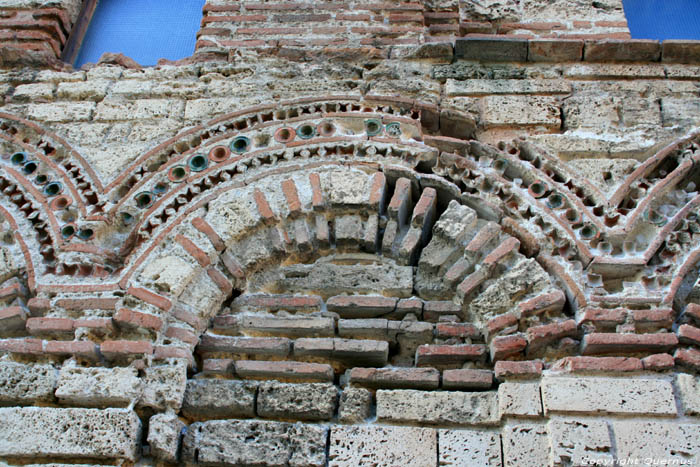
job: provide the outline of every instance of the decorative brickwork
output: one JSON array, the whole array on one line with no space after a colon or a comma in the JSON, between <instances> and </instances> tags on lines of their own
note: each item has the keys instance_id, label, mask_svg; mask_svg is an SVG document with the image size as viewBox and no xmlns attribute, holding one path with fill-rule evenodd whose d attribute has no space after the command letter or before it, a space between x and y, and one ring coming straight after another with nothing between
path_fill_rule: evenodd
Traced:
<instances>
[{"instance_id":1,"label":"decorative brickwork","mask_svg":"<svg viewBox=\"0 0 700 467\"><path fill-rule=\"evenodd\" d=\"M698 154L700 150L697 43L616 40L627 32L619 1L569 2L422 2L206 3L196 54L180 63L141 70L103 63L81 71L55 71L48 60L21 61L26 67L0 70L0 392L0 463L19 464L436 466L441 465L579 465L628 459L698 462L700 455L700 330ZM22 1L17 15L36 15L49 5ZM62 6L73 24L78 4ZM3 41L2 54L18 45Z\"/></svg>"}]
</instances>

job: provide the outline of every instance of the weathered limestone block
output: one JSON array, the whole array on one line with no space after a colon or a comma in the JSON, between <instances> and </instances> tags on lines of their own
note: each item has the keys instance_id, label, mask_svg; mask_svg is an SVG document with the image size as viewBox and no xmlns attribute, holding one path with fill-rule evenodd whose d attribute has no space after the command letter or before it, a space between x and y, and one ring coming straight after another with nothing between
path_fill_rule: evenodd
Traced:
<instances>
[{"instance_id":1,"label":"weathered limestone block","mask_svg":"<svg viewBox=\"0 0 700 467\"><path fill-rule=\"evenodd\" d=\"M453 425L492 425L499 422L496 391L473 393L444 391L440 392L428 392L416 390L378 390L376 394L377 402L377 420L382 422L440 424Z\"/></svg>"},{"instance_id":2,"label":"weathered limestone block","mask_svg":"<svg viewBox=\"0 0 700 467\"><path fill-rule=\"evenodd\" d=\"M524 258L492 283L468 305L468 311L472 317L482 320L487 320L495 316L506 312L518 302L521 297L532 291L543 291L549 286L551 280L547 274L535 260Z\"/></svg>"},{"instance_id":3,"label":"weathered limestone block","mask_svg":"<svg viewBox=\"0 0 700 467\"><path fill-rule=\"evenodd\" d=\"M287 466L299 467L314 466L323 467L326 461L325 448L326 450L327 428L317 425L294 424L274 421L218 420L206 422L198 422L190 425L183 441L183 461L189 465L194 464L208 466L232 465Z\"/></svg>"},{"instance_id":4,"label":"weathered limestone block","mask_svg":"<svg viewBox=\"0 0 700 467\"><path fill-rule=\"evenodd\" d=\"M372 395L368 389L361 388L346 387L342 392L339 405L339 413L338 417L340 422L351 424L361 423L370 416L371 409Z\"/></svg>"},{"instance_id":5,"label":"weathered limestone block","mask_svg":"<svg viewBox=\"0 0 700 467\"><path fill-rule=\"evenodd\" d=\"M683 410L686 415L700 415L700 377L687 374L677 374L675 383L678 389Z\"/></svg>"},{"instance_id":6,"label":"weathered limestone block","mask_svg":"<svg viewBox=\"0 0 700 467\"><path fill-rule=\"evenodd\" d=\"M141 382L138 377L136 369L128 367L104 368L85 368L68 366L61 368L56 395L62 403L80 406L93 407L103 407L108 406L125 407L140 396L142 388Z\"/></svg>"},{"instance_id":7,"label":"weathered limestone block","mask_svg":"<svg viewBox=\"0 0 700 467\"><path fill-rule=\"evenodd\" d=\"M329 461L329 467L353 467L361 465L403 466L408 467L425 467L435 465L437 446L437 433L435 429L410 427L368 426L333 426L331 430Z\"/></svg>"},{"instance_id":8,"label":"weathered limestone block","mask_svg":"<svg viewBox=\"0 0 700 467\"><path fill-rule=\"evenodd\" d=\"M460 81L451 79L447 79L445 90L447 97L464 96L470 96L504 94L568 94L572 92L572 88L571 84L563 80L517 80L477 79Z\"/></svg>"},{"instance_id":9,"label":"weathered limestone block","mask_svg":"<svg viewBox=\"0 0 700 467\"><path fill-rule=\"evenodd\" d=\"M522 125L543 126L548 128L557 129L561 127L560 111L557 98L548 96L496 96L486 96L482 102L482 111L481 115L482 123L487 127L509 126Z\"/></svg>"},{"instance_id":10,"label":"weathered limestone block","mask_svg":"<svg viewBox=\"0 0 700 467\"><path fill-rule=\"evenodd\" d=\"M327 420L332 418L337 404L338 394L336 387L329 383L304 383L296 384L272 382L265 382L260 385L257 398L257 414L262 417L307 420Z\"/></svg>"},{"instance_id":11,"label":"weathered limestone block","mask_svg":"<svg viewBox=\"0 0 700 467\"><path fill-rule=\"evenodd\" d=\"M58 377L58 371L52 365L28 365L12 362L0 362L0 402L17 404L41 402L52 400L57 383Z\"/></svg>"},{"instance_id":12,"label":"weathered limestone block","mask_svg":"<svg viewBox=\"0 0 700 467\"><path fill-rule=\"evenodd\" d=\"M379 293L393 296L404 297L411 296L413 285L413 272L411 266L398 266L389 260L379 264L366 264L348 265L319 261L311 265L300 264L281 268L282 277L275 284L276 288L292 293L314 292L318 291L325 296L337 295L344 293ZM376 256L368 259L376 262Z\"/></svg>"},{"instance_id":13,"label":"weathered limestone block","mask_svg":"<svg viewBox=\"0 0 700 467\"><path fill-rule=\"evenodd\" d=\"M179 302L189 307L201 317L205 318L209 318L215 311L219 309L223 301L226 297L219 287L213 282L205 270L201 270L189 283L182 293L179 298Z\"/></svg>"},{"instance_id":14,"label":"weathered limestone block","mask_svg":"<svg viewBox=\"0 0 700 467\"><path fill-rule=\"evenodd\" d=\"M559 467L571 465L585 465L584 462L601 462L597 465L606 465L602 463L612 461L612 447L608 425L605 421L584 419L578 420L562 420L558 419L548 422L548 430L550 437L550 444L552 451L552 465Z\"/></svg>"},{"instance_id":15,"label":"weathered limestone block","mask_svg":"<svg viewBox=\"0 0 700 467\"><path fill-rule=\"evenodd\" d=\"M324 199L327 199L333 207L357 207L369 203L370 189L367 185L370 177L366 173L356 170L335 170L321 173L320 178Z\"/></svg>"},{"instance_id":16,"label":"weathered limestone block","mask_svg":"<svg viewBox=\"0 0 700 467\"><path fill-rule=\"evenodd\" d=\"M146 284L153 284L157 290L171 294L177 298L193 278L196 271L195 266L180 257L172 255L165 255L147 263L140 275L140 279Z\"/></svg>"},{"instance_id":17,"label":"weathered limestone block","mask_svg":"<svg viewBox=\"0 0 700 467\"><path fill-rule=\"evenodd\" d=\"M186 387L187 377L187 365L186 361L180 360L173 364L163 365L147 368L142 379L143 391L141 399L138 405L141 407L149 407L158 410L163 410L167 408L171 408L175 410L179 410L182 404Z\"/></svg>"},{"instance_id":18,"label":"weathered limestone block","mask_svg":"<svg viewBox=\"0 0 700 467\"><path fill-rule=\"evenodd\" d=\"M523 467L541 467L549 464L549 445L547 431L544 425L532 424L519 424L517 425L506 425L503 429L502 435L503 439L503 456L504 466Z\"/></svg>"},{"instance_id":19,"label":"weathered limestone block","mask_svg":"<svg viewBox=\"0 0 700 467\"><path fill-rule=\"evenodd\" d=\"M540 382L533 383L506 382L499 385L498 391L499 405L499 412L501 417L506 415L525 416L533 416L537 417L542 415L542 407L540 395Z\"/></svg>"},{"instance_id":20,"label":"weathered limestone block","mask_svg":"<svg viewBox=\"0 0 700 467\"><path fill-rule=\"evenodd\" d=\"M262 222L262 218L256 206L254 197L250 190L236 189L227 192L218 197L211 202L205 218L206 222L217 232L227 246L230 246L244 234Z\"/></svg>"},{"instance_id":21,"label":"weathered limestone block","mask_svg":"<svg viewBox=\"0 0 700 467\"><path fill-rule=\"evenodd\" d=\"M168 462L177 462L179 454L181 436L182 432L186 426L175 414L156 414L150 418L147 441L150 447L151 453L155 458Z\"/></svg>"},{"instance_id":22,"label":"weathered limestone block","mask_svg":"<svg viewBox=\"0 0 700 467\"><path fill-rule=\"evenodd\" d=\"M219 379L194 379L187 382L182 408L182 412L186 417L197 420L217 418L232 418L251 417L255 415L255 396L258 383Z\"/></svg>"},{"instance_id":23,"label":"weathered limestone block","mask_svg":"<svg viewBox=\"0 0 700 467\"><path fill-rule=\"evenodd\" d=\"M647 458L662 459L672 462L684 462L688 465L695 465L700 459L700 424L684 424L650 421L616 421L612 423L618 459L643 459Z\"/></svg>"},{"instance_id":24,"label":"weathered limestone block","mask_svg":"<svg viewBox=\"0 0 700 467\"><path fill-rule=\"evenodd\" d=\"M661 415L676 415L677 411L672 388L670 382L661 380L650 379L578 377L574 378L558 378L552 377L542 379L542 393L544 409L546 414L553 412L586 413L605 413Z\"/></svg>"},{"instance_id":25,"label":"weathered limestone block","mask_svg":"<svg viewBox=\"0 0 700 467\"><path fill-rule=\"evenodd\" d=\"M502 465L501 454L501 442L499 433L481 430L438 430L439 443L438 466L493 466Z\"/></svg>"},{"instance_id":26,"label":"weathered limestone block","mask_svg":"<svg viewBox=\"0 0 700 467\"><path fill-rule=\"evenodd\" d=\"M27 408L0 408L0 457L33 458L96 458L123 459L133 461L137 460L141 433L141 422L133 411L121 409L47 408L29 407Z\"/></svg>"}]
</instances>

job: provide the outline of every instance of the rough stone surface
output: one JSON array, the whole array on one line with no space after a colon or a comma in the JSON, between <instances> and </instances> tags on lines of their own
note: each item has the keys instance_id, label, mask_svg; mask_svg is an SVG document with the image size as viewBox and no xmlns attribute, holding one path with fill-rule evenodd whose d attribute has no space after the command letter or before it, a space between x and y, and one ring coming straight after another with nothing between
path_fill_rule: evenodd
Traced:
<instances>
[{"instance_id":1,"label":"rough stone surface","mask_svg":"<svg viewBox=\"0 0 700 467\"><path fill-rule=\"evenodd\" d=\"M429 428L374 426L336 426L331 429L329 459L329 466L338 467L352 467L360 465L390 465L418 467L430 466L434 465L437 454L437 431Z\"/></svg>"},{"instance_id":2,"label":"rough stone surface","mask_svg":"<svg viewBox=\"0 0 700 467\"><path fill-rule=\"evenodd\" d=\"M197 422L189 426L183 442L183 461L203 465L249 465L282 466L287 465L296 467L309 466L324 466L326 461L325 449L328 429L322 426L285 423L272 421L246 420L216 420L218 421Z\"/></svg>"},{"instance_id":3,"label":"rough stone surface","mask_svg":"<svg viewBox=\"0 0 700 467\"><path fill-rule=\"evenodd\" d=\"M47 365L28 365L12 362L0 362L0 402L5 403L31 403L51 401L58 381L58 371L53 366Z\"/></svg>"},{"instance_id":4,"label":"rough stone surface","mask_svg":"<svg viewBox=\"0 0 700 467\"><path fill-rule=\"evenodd\" d=\"M508 415L521 416L538 416L542 415L542 407L540 395L540 383L514 383L506 382L500 384L498 388L499 410L501 417Z\"/></svg>"},{"instance_id":5,"label":"rough stone surface","mask_svg":"<svg viewBox=\"0 0 700 467\"><path fill-rule=\"evenodd\" d=\"M142 378L143 390L142 396L139 402L139 406L150 407L159 410L170 408L177 410L181 407L183 400L186 387L187 375L187 364L183 361L179 361L171 365L163 365L151 367L145 370L145 376Z\"/></svg>"},{"instance_id":6,"label":"rough stone surface","mask_svg":"<svg viewBox=\"0 0 700 467\"><path fill-rule=\"evenodd\" d=\"M552 452L552 461L554 466L577 465L584 465L584 462L610 462L613 458L609 427L605 421L595 420L584 420L560 419L549 421L547 428L550 436Z\"/></svg>"},{"instance_id":7,"label":"rough stone surface","mask_svg":"<svg viewBox=\"0 0 700 467\"><path fill-rule=\"evenodd\" d=\"M378 390L376 394L377 402L377 421L397 423L413 423L459 425L491 425L498 422L497 394L493 392L467 393L463 392L426 392L415 390Z\"/></svg>"},{"instance_id":8,"label":"rough stone surface","mask_svg":"<svg viewBox=\"0 0 700 467\"><path fill-rule=\"evenodd\" d=\"M337 388L333 384L323 383L306 383L294 384L271 382L265 382L260 385L257 397L257 414L262 417L307 420L326 420L331 419L337 406L338 394Z\"/></svg>"},{"instance_id":9,"label":"rough stone surface","mask_svg":"<svg viewBox=\"0 0 700 467\"><path fill-rule=\"evenodd\" d=\"M182 413L189 418L196 420L220 418L238 418L255 416L255 397L258 383L227 380L211 379L196 379L188 380L182 406Z\"/></svg>"},{"instance_id":10,"label":"rough stone surface","mask_svg":"<svg viewBox=\"0 0 700 467\"><path fill-rule=\"evenodd\" d=\"M700 415L700 377L687 374L678 374L675 381L683 410L686 415Z\"/></svg>"},{"instance_id":11,"label":"rough stone surface","mask_svg":"<svg viewBox=\"0 0 700 467\"><path fill-rule=\"evenodd\" d=\"M142 386L134 368L85 368L68 366L61 369L58 384L55 395L63 404L92 407L101 407L110 406L123 407L138 399L141 394Z\"/></svg>"},{"instance_id":12,"label":"rough stone surface","mask_svg":"<svg viewBox=\"0 0 700 467\"><path fill-rule=\"evenodd\" d=\"M371 412L372 394L368 389L362 388L347 387L342 391L339 403L338 416L339 421L343 423L354 424L361 423L369 417Z\"/></svg>"},{"instance_id":13,"label":"rough stone surface","mask_svg":"<svg viewBox=\"0 0 700 467\"><path fill-rule=\"evenodd\" d=\"M542 394L545 413L556 412L583 413L606 413L663 415L676 415L677 411L671 383L667 381L650 379L594 378L580 377L578 378L544 378L542 382Z\"/></svg>"},{"instance_id":14,"label":"rough stone surface","mask_svg":"<svg viewBox=\"0 0 700 467\"><path fill-rule=\"evenodd\" d=\"M684 461L688 463L696 463L700 457L700 424L686 424L657 421L616 421L612 423L615 442L618 458L630 458L635 459L656 458L665 459L675 462Z\"/></svg>"},{"instance_id":15,"label":"rough stone surface","mask_svg":"<svg viewBox=\"0 0 700 467\"><path fill-rule=\"evenodd\" d=\"M550 450L546 427L538 424L519 424L515 425L507 425L503 428L502 435L504 466L530 467L540 467L549 464L549 452Z\"/></svg>"},{"instance_id":16,"label":"rough stone surface","mask_svg":"<svg viewBox=\"0 0 700 467\"><path fill-rule=\"evenodd\" d=\"M33 457L76 458L94 458L121 459L135 461L139 453L141 430L141 423L135 412L124 409L95 409L26 407L28 408L0 408L0 418L4 421L0 426L0 457L29 458Z\"/></svg>"},{"instance_id":17,"label":"rough stone surface","mask_svg":"<svg viewBox=\"0 0 700 467\"><path fill-rule=\"evenodd\" d=\"M485 466L502 465L500 435L496 432L481 430L464 429L466 430L438 430L439 444L438 466L472 466L481 465Z\"/></svg>"},{"instance_id":18,"label":"rough stone surface","mask_svg":"<svg viewBox=\"0 0 700 467\"><path fill-rule=\"evenodd\" d=\"M149 420L149 424L147 440L152 455L156 458L166 462L177 462L179 455L181 435L186 426L175 414L159 414L152 416Z\"/></svg>"}]
</instances>

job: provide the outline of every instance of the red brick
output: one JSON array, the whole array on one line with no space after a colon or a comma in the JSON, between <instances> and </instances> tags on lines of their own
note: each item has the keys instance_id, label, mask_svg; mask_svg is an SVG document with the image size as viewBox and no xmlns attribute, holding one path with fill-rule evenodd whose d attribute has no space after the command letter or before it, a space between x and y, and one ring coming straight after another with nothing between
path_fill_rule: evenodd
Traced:
<instances>
[{"instance_id":1,"label":"red brick","mask_svg":"<svg viewBox=\"0 0 700 467\"><path fill-rule=\"evenodd\" d=\"M376 210L380 210L379 209L383 203L386 193L386 179L385 175L381 172L376 172L372 177L369 198L369 205Z\"/></svg>"},{"instance_id":2,"label":"red brick","mask_svg":"<svg viewBox=\"0 0 700 467\"><path fill-rule=\"evenodd\" d=\"M583 354L588 355L615 353L654 352L664 352L670 350L678 344L678 340L675 334L671 333L640 334L594 333L585 335L583 341Z\"/></svg>"},{"instance_id":3,"label":"red brick","mask_svg":"<svg viewBox=\"0 0 700 467\"><path fill-rule=\"evenodd\" d=\"M99 358L98 347L94 342L88 341L46 341L44 344L44 352L48 354L64 356L67 355L93 360L97 360Z\"/></svg>"},{"instance_id":4,"label":"red brick","mask_svg":"<svg viewBox=\"0 0 700 467\"><path fill-rule=\"evenodd\" d=\"M656 354L645 357L641 360L643 368L646 370L654 371L658 371L671 369L675 366L675 362L673 356L669 354L665 353Z\"/></svg>"},{"instance_id":5,"label":"red brick","mask_svg":"<svg viewBox=\"0 0 700 467\"><path fill-rule=\"evenodd\" d=\"M312 188L312 203L314 210L319 210L323 208L325 204L324 202L322 189L321 186L320 177L318 173L311 173L309 176L310 183Z\"/></svg>"},{"instance_id":6,"label":"red brick","mask_svg":"<svg viewBox=\"0 0 700 467\"><path fill-rule=\"evenodd\" d=\"M438 321L441 316L446 316L453 315L462 316L462 311L461 306L451 301L425 301L423 308L423 316L424 320L432 322Z\"/></svg>"},{"instance_id":7,"label":"red brick","mask_svg":"<svg viewBox=\"0 0 700 467\"><path fill-rule=\"evenodd\" d=\"M19 282L17 278L13 278L13 279L4 283L5 286L0 288L0 300L6 300L8 301L13 300L19 296L26 299L27 292L23 285Z\"/></svg>"},{"instance_id":8,"label":"red brick","mask_svg":"<svg viewBox=\"0 0 700 467\"><path fill-rule=\"evenodd\" d=\"M355 295L351 296L335 296L328 299L326 304L329 311L337 312L341 318L371 318L380 316L391 312L395 310L398 300L397 298L380 296L366 296Z\"/></svg>"},{"instance_id":9,"label":"red brick","mask_svg":"<svg viewBox=\"0 0 700 467\"><path fill-rule=\"evenodd\" d=\"M219 375L228 375L233 373L233 369L234 359L226 359L206 358L202 360L202 373L206 374Z\"/></svg>"},{"instance_id":10,"label":"red brick","mask_svg":"<svg viewBox=\"0 0 700 467\"><path fill-rule=\"evenodd\" d=\"M41 316L45 314L49 311L51 307L50 300L46 298L33 297L27 302L27 306L32 316Z\"/></svg>"},{"instance_id":11,"label":"red brick","mask_svg":"<svg viewBox=\"0 0 700 467\"><path fill-rule=\"evenodd\" d=\"M435 189L431 188L425 188L422 193L421 196L415 206L413 211L411 223L413 227L423 228L425 224L431 220L434 214L437 204L437 193Z\"/></svg>"},{"instance_id":12,"label":"red brick","mask_svg":"<svg viewBox=\"0 0 700 467\"><path fill-rule=\"evenodd\" d=\"M160 317L150 314L139 312L125 308L120 308L113 318L116 323L120 325L127 326L140 327L153 330L158 331L162 328L163 322Z\"/></svg>"},{"instance_id":13,"label":"red brick","mask_svg":"<svg viewBox=\"0 0 700 467\"><path fill-rule=\"evenodd\" d=\"M301 357L318 357L342 362L354 366L377 366L381 367L386 365L389 351L387 342L367 339L318 338L301 338L294 341L294 355Z\"/></svg>"},{"instance_id":14,"label":"red brick","mask_svg":"<svg viewBox=\"0 0 700 467\"><path fill-rule=\"evenodd\" d=\"M172 306L172 302L168 299L162 296L143 288L133 287L128 287L127 293L143 301L159 308L165 311L169 311Z\"/></svg>"},{"instance_id":15,"label":"red brick","mask_svg":"<svg viewBox=\"0 0 700 467\"><path fill-rule=\"evenodd\" d=\"M253 195L259 213L263 219L264 223L270 224L275 221L275 216L271 209L269 204L264 194L259 189L255 189Z\"/></svg>"},{"instance_id":16,"label":"red brick","mask_svg":"<svg viewBox=\"0 0 700 467\"><path fill-rule=\"evenodd\" d=\"M510 254L518 251L520 244L519 240L511 236L495 249L492 251L484 258L483 263L487 266L491 266L499 263Z\"/></svg>"},{"instance_id":17,"label":"red brick","mask_svg":"<svg viewBox=\"0 0 700 467\"><path fill-rule=\"evenodd\" d=\"M100 352L109 360L138 356L145 356L153 354L153 346L151 342L143 341L115 340L106 340L100 346Z\"/></svg>"},{"instance_id":18,"label":"red brick","mask_svg":"<svg viewBox=\"0 0 700 467\"><path fill-rule=\"evenodd\" d=\"M489 389L493 384L493 372L489 370L465 369L443 370L442 381L442 389L455 389L459 390L466 389Z\"/></svg>"},{"instance_id":19,"label":"red brick","mask_svg":"<svg viewBox=\"0 0 700 467\"><path fill-rule=\"evenodd\" d=\"M175 239L185 250L190 255L198 262L200 266L206 268L212 263L206 252L194 244L194 242L188 238L178 233L175 238Z\"/></svg>"},{"instance_id":20,"label":"red brick","mask_svg":"<svg viewBox=\"0 0 700 467\"><path fill-rule=\"evenodd\" d=\"M189 330L181 327L169 326L165 333L166 337L179 340L188 344L195 345L199 342L199 338L196 334Z\"/></svg>"},{"instance_id":21,"label":"red brick","mask_svg":"<svg viewBox=\"0 0 700 467\"><path fill-rule=\"evenodd\" d=\"M507 218L502 219L501 224L504 232L519 239L521 243L521 251L528 257L536 257L540 250L540 241L522 225L513 219L505 217Z\"/></svg>"},{"instance_id":22,"label":"red brick","mask_svg":"<svg viewBox=\"0 0 700 467\"><path fill-rule=\"evenodd\" d=\"M193 327L194 329L201 330L205 328L207 324L206 320L201 318L195 314L191 312L186 310L182 304L178 304L174 306L172 312L172 316L176 319L181 321Z\"/></svg>"},{"instance_id":23,"label":"red brick","mask_svg":"<svg viewBox=\"0 0 700 467\"><path fill-rule=\"evenodd\" d=\"M245 273L242 268L238 261L227 251L226 251L220 255L222 262L231 275L240 280L245 279Z\"/></svg>"},{"instance_id":24,"label":"red brick","mask_svg":"<svg viewBox=\"0 0 700 467\"><path fill-rule=\"evenodd\" d=\"M543 363L540 361L497 361L494 368L496 378L500 380L511 378L535 378L541 376L543 369Z\"/></svg>"},{"instance_id":25,"label":"red brick","mask_svg":"<svg viewBox=\"0 0 700 467\"><path fill-rule=\"evenodd\" d=\"M591 62L641 61L646 62L659 60L661 52L661 47L658 41L652 40L624 40L604 39L595 41L586 41L584 49L584 60Z\"/></svg>"},{"instance_id":26,"label":"red brick","mask_svg":"<svg viewBox=\"0 0 700 467\"><path fill-rule=\"evenodd\" d=\"M200 343L197 348L199 352L216 352L236 354L259 355L273 355L282 357L286 357L290 351L290 340L286 338L275 338L239 337L223 336L206 333L201 336Z\"/></svg>"},{"instance_id":27,"label":"red brick","mask_svg":"<svg viewBox=\"0 0 700 467\"><path fill-rule=\"evenodd\" d=\"M175 358L176 359L185 359L188 363L188 367L193 368L195 365L194 357L192 356L192 352L185 348L174 346L166 345L161 346L156 346L154 349L153 356L154 360L163 360Z\"/></svg>"},{"instance_id":28,"label":"red brick","mask_svg":"<svg viewBox=\"0 0 700 467\"><path fill-rule=\"evenodd\" d=\"M350 383L376 388L395 389L437 389L440 384L440 375L439 371L433 368L354 368L349 371L349 379Z\"/></svg>"},{"instance_id":29,"label":"red brick","mask_svg":"<svg viewBox=\"0 0 700 467\"><path fill-rule=\"evenodd\" d=\"M333 381L334 377L334 373L333 369L330 365L326 364L286 361L263 361L237 360L234 365L236 375L242 378L261 379L275 379L285 381L297 382L304 381Z\"/></svg>"},{"instance_id":30,"label":"red brick","mask_svg":"<svg viewBox=\"0 0 700 467\"><path fill-rule=\"evenodd\" d=\"M481 228L468 244L465 250L471 253L479 253L489 245L496 240L502 228L497 223L489 222Z\"/></svg>"},{"instance_id":31,"label":"red brick","mask_svg":"<svg viewBox=\"0 0 700 467\"><path fill-rule=\"evenodd\" d=\"M402 316L409 313L414 314L421 317L423 309L423 301L417 298L413 297L411 298L399 299L396 305L396 311L397 315Z\"/></svg>"},{"instance_id":32,"label":"red brick","mask_svg":"<svg viewBox=\"0 0 700 467\"><path fill-rule=\"evenodd\" d=\"M25 355L38 355L42 353L43 349L43 341L38 339L28 338L20 338L18 339L0 339L0 352L7 352Z\"/></svg>"},{"instance_id":33,"label":"red brick","mask_svg":"<svg viewBox=\"0 0 700 467\"><path fill-rule=\"evenodd\" d=\"M477 361L484 360L486 353L486 346L479 344L441 345L426 345L419 346L416 352L416 366L460 365L468 361Z\"/></svg>"},{"instance_id":34,"label":"red brick","mask_svg":"<svg viewBox=\"0 0 700 467\"><path fill-rule=\"evenodd\" d=\"M511 328L516 327L510 331L517 330L517 327L519 319L517 314L513 313L505 313L489 320L486 325L487 328L488 336L492 336L507 328Z\"/></svg>"},{"instance_id":35,"label":"red brick","mask_svg":"<svg viewBox=\"0 0 700 467\"><path fill-rule=\"evenodd\" d=\"M286 199L289 210L291 215L297 215L301 213L302 208L295 183L292 179L287 179L282 182L282 190Z\"/></svg>"},{"instance_id":36,"label":"red brick","mask_svg":"<svg viewBox=\"0 0 700 467\"><path fill-rule=\"evenodd\" d=\"M237 4L215 5L210 3L205 3L203 10L203 14L205 15L210 12L218 12L239 11L241 6Z\"/></svg>"},{"instance_id":37,"label":"red brick","mask_svg":"<svg viewBox=\"0 0 700 467\"><path fill-rule=\"evenodd\" d=\"M475 294L481 285L489 276L488 268L484 267L481 267L465 278L457 287L457 293L459 297L466 301L474 294Z\"/></svg>"},{"instance_id":38,"label":"red brick","mask_svg":"<svg viewBox=\"0 0 700 467\"><path fill-rule=\"evenodd\" d=\"M24 329L27 319L27 315L24 309L18 306L12 306L4 309L0 309L0 330L7 331L11 331Z\"/></svg>"},{"instance_id":39,"label":"red brick","mask_svg":"<svg viewBox=\"0 0 700 467\"><path fill-rule=\"evenodd\" d=\"M91 310L106 310L110 311L115 309L119 301L119 298L96 298L78 298L70 299L72 298L59 299L55 301L54 306L61 307L70 310L80 311Z\"/></svg>"},{"instance_id":40,"label":"red brick","mask_svg":"<svg viewBox=\"0 0 700 467\"><path fill-rule=\"evenodd\" d=\"M527 341L522 335L509 335L507 336L498 336L493 339L490 344L490 350L491 360L494 361L520 354L527 347Z\"/></svg>"},{"instance_id":41,"label":"red brick","mask_svg":"<svg viewBox=\"0 0 700 467\"><path fill-rule=\"evenodd\" d=\"M527 333L527 338L528 342L527 353L531 354L547 346L564 337L573 336L577 335L577 326L575 320L568 320L566 321L528 328Z\"/></svg>"},{"instance_id":42,"label":"red brick","mask_svg":"<svg viewBox=\"0 0 700 467\"><path fill-rule=\"evenodd\" d=\"M399 178L396 183L393 195L388 206L388 212L391 218L398 221L403 226L406 222L407 210L411 202L411 183L409 179L405 178Z\"/></svg>"},{"instance_id":43,"label":"red brick","mask_svg":"<svg viewBox=\"0 0 700 467\"><path fill-rule=\"evenodd\" d=\"M700 324L700 305L692 303L688 304L685 310L685 315L686 315L693 319L696 323Z\"/></svg>"},{"instance_id":44,"label":"red brick","mask_svg":"<svg viewBox=\"0 0 700 467\"><path fill-rule=\"evenodd\" d=\"M319 296L302 296L281 294L277 295L273 294L247 294L236 298L231 309L239 310L250 309L263 309L271 311L285 310L292 311L319 311L323 302Z\"/></svg>"},{"instance_id":45,"label":"red brick","mask_svg":"<svg viewBox=\"0 0 700 467\"><path fill-rule=\"evenodd\" d=\"M552 368L554 370L560 370L572 372L618 372L639 371L643 369L641 360L637 358L623 357L591 357L580 356L576 357L567 357L557 362Z\"/></svg>"},{"instance_id":46,"label":"red brick","mask_svg":"<svg viewBox=\"0 0 700 467\"><path fill-rule=\"evenodd\" d=\"M198 217L193 219L191 223L197 230L206 235L209 240L217 251L221 252L225 250L225 245L222 239L209 223L201 217Z\"/></svg>"},{"instance_id":47,"label":"red brick","mask_svg":"<svg viewBox=\"0 0 700 467\"><path fill-rule=\"evenodd\" d=\"M73 334L74 330L74 322L72 319L62 318L29 318L26 323L26 328L29 333L33 335L50 334Z\"/></svg>"},{"instance_id":48,"label":"red brick","mask_svg":"<svg viewBox=\"0 0 700 467\"><path fill-rule=\"evenodd\" d=\"M628 311L625 309L612 309L590 308L586 308L578 322L581 323L591 323L602 326L614 326L625 322Z\"/></svg>"},{"instance_id":49,"label":"red brick","mask_svg":"<svg viewBox=\"0 0 700 467\"><path fill-rule=\"evenodd\" d=\"M207 274L209 277L225 295L230 296L233 290L233 285L223 273L217 269L213 267L209 267L207 270Z\"/></svg>"},{"instance_id":50,"label":"red brick","mask_svg":"<svg viewBox=\"0 0 700 467\"><path fill-rule=\"evenodd\" d=\"M542 294L519 304L519 309L522 314L526 316L552 312L559 312L562 310L566 300L565 294L561 290L557 290L547 294Z\"/></svg>"},{"instance_id":51,"label":"red brick","mask_svg":"<svg viewBox=\"0 0 700 467\"><path fill-rule=\"evenodd\" d=\"M100 335L111 334L114 330L113 321L109 318L90 318L88 319L78 319L73 322L74 329L83 328L93 333Z\"/></svg>"},{"instance_id":52,"label":"red brick","mask_svg":"<svg viewBox=\"0 0 700 467\"><path fill-rule=\"evenodd\" d=\"M222 15L210 15L202 18L201 23L203 27L207 24L219 22L233 23L248 22L257 22L266 21L267 17L264 15L230 15L226 16Z\"/></svg>"},{"instance_id":53,"label":"red brick","mask_svg":"<svg viewBox=\"0 0 700 467\"><path fill-rule=\"evenodd\" d=\"M473 324L464 323L438 322L436 326L437 337L441 339L457 338L462 339L476 339L481 338L481 333Z\"/></svg>"},{"instance_id":54,"label":"red brick","mask_svg":"<svg viewBox=\"0 0 700 467\"><path fill-rule=\"evenodd\" d=\"M694 64L700 63L700 44L698 41L690 40L665 40L662 44L662 62L668 62Z\"/></svg>"},{"instance_id":55,"label":"red brick","mask_svg":"<svg viewBox=\"0 0 700 467\"><path fill-rule=\"evenodd\" d=\"M678 338L681 343L695 345L700 346L700 329L696 327L687 324L683 324L678 328L677 332Z\"/></svg>"},{"instance_id":56,"label":"red brick","mask_svg":"<svg viewBox=\"0 0 700 467\"><path fill-rule=\"evenodd\" d=\"M675 313L672 309L669 308L665 309L643 310L635 310L631 312L637 330L655 331L656 330L666 328L670 328L673 322Z\"/></svg>"},{"instance_id":57,"label":"red brick","mask_svg":"<svg viewBox=\"0 0 700 467\"><path fill-rule=\"evenodd\" d=\"M687 349L678 349L674 354L674 360L677 365L691 368L697 371L700 371L700 350L689 348Z\"/></svg>"}]
</instances>

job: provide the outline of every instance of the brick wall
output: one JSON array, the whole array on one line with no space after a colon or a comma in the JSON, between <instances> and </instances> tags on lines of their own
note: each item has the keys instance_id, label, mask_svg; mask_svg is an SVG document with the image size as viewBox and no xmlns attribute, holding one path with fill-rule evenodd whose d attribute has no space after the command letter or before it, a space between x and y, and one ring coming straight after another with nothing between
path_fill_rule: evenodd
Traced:
<instances>
[{"instance_id":1,"label":"brick wall","mask_svg":"<svg viewBox=\"0 0 700 467\"><path fill-rule=\"evenodd\" d=\"M78 71L58 71L38 62L0 69L0 414L0 462L9 464L270 465L569 465L651 458L664 462L698 461L700 338L698 124L700 46L694 42L577 38L586 20L592 34L617 34L621 16L618 3L517 3L484 1L362 4L234 3L208 3L197 56L151 68L103 63ZM487 35L456 37L476 21ZM284 28L284 35L268 36L250 28Z\"/></svg>"}]
</instances>

